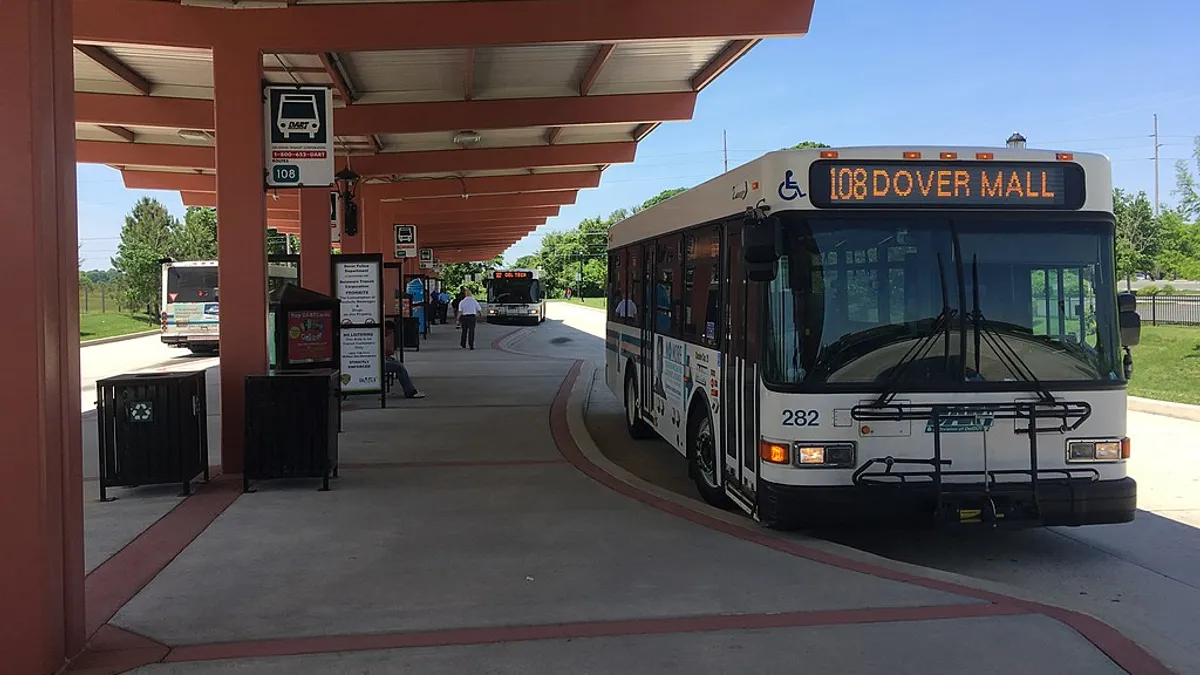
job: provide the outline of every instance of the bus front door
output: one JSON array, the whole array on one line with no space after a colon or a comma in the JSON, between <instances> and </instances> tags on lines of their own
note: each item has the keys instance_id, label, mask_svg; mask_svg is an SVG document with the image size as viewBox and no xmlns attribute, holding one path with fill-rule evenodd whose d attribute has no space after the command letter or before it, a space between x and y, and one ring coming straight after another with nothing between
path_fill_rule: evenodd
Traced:
<instances>
[{"instance_id":1,"label":"bus front door","mask_svg":"<svg viewBox=\"0 0 1200 675\"><path fill-rule=\"evenodd\" d=\"M757 327L753 319L756 308L742 258L741 234L736 224L726 227L723 268L726 272L723 288L723 305L725 309L722 369L721 422L724 455L722 464L725 485L735 499L752 512L756 493L758 465L756 367Z\"/></svg>"}]
</instances>

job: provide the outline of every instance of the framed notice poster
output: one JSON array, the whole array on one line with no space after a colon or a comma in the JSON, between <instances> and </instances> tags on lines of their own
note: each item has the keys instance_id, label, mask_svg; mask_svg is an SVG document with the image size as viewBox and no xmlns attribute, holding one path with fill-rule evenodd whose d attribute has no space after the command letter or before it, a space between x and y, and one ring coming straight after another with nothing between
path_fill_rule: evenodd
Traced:
<instances>
[{"instance_id":1,"label":"framed notice poster","mask_svg":"<svg viewBox=\"0 0 1200 675\"><path fill-rule=\"evenodd\" d=\"M379 394L381 407L386 407L386 394L383 384L384 337L383 306L383 256L379 254L344 254L331 258L333 285L336 297L341 301L337 321L337 352L343 395L364 394Z\"/></svg>"},{"instance_id":2,"label":"framed notice poster","mask_svg":"<svg viewBox=\"0 0 1200 675\"><path fill-rule=\"evenodd\" d=\"M287 314L287 360L289 364L318 363L332 361L334 356L334 323L332 310L289 310Z\"/></svg>"},{"instance_id":3,"label":"framed notice poster","mask_svg":"<svg viewBox=\"0 0 1200 675\"><path fill-rule=\"evenodd\" d=\"M340 342L341 362L340 366L342 389L345 394L376 393L382 389L382 332L377 328L350 328L342 327L340 331Z\"/></svg>"}]
</instances>

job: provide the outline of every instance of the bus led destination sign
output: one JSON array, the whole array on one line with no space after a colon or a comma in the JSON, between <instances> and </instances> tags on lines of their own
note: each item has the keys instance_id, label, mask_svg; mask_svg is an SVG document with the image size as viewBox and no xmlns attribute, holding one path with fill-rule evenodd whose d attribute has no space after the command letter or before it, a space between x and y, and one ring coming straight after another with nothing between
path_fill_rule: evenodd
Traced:
<instances>
[{"instance_id":1,"label":"bus led destination sign","mask_svg":"<svg viewBox=\"0 0 1200 675\"><path fill-rule=\"evenodd\" d=\"M943 161L910 162L833 160L814 162L810 170L810 197L813 205L820 208L887 207L1076 209L1082 207L1085 195L1083 168L1076 164L1063 162L1038 162L1030 163Z\"/></svg>"}]
</instances>

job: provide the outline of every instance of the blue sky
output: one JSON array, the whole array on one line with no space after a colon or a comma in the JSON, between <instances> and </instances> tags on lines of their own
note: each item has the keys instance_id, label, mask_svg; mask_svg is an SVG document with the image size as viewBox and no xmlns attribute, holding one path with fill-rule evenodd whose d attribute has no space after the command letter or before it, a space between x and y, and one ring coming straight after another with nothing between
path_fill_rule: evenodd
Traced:
<instances>
[{"instance_id":1,"label":"blue sky","mask_svg":"<svg viewBox=\"0 0 1200 675\"><path fill-rule=\"evenodd\" d=\"M538 250L543 232L571 228L582 219L636 204L666 188L695 185L722 172L722 130L727 131L730 167L802 140L818 140L835 146L887 144L1000 145L1014 129L1029 137L1030 146L1102 152L1113 160L1115 185L1131 190L1153 192L1152 114L1159 115L1161 199L1173 204L1174 159L1191 157L1192 137L1200 134L1200 32L1200 3L1195 0L1153 0L1135 11L1133 3L1110 0L1012 0L1002 4L957 0L817 0L809 36L763 42L701 94L693 121L662 125L640 144L636 162L607 169L600 188L580 192L577 203L508 251L507 260ZM153 195L182 216L178 193L124 190L117 172L102 166L79 165L79 220L84 268L104 268L115 251L124 215L141 195Z\"/></svg>"}]
</instances>

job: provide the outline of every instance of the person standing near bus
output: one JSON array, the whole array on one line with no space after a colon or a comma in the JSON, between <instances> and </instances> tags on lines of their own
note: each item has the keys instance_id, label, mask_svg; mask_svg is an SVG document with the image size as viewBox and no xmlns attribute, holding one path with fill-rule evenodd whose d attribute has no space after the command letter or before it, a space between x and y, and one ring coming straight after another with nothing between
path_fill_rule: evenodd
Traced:
<instances>
[{"instance_id":1,"label":"person standing near bus","mask_svg":"<svg viewBox=\"0 0 1200 675\"><path fill-rule=\"evenodd\" d=\"M468 289L463 288L464 295L458 305L458 314L461 327L460 344L462 348L469 348L473 351L478 316L482 310L481 306Z\"/></svg>"}]
</instances>

